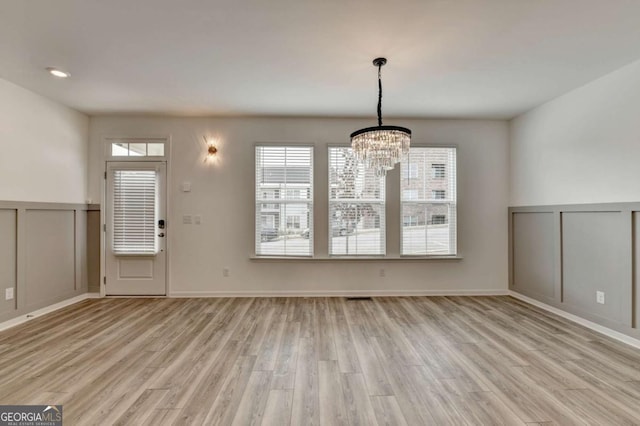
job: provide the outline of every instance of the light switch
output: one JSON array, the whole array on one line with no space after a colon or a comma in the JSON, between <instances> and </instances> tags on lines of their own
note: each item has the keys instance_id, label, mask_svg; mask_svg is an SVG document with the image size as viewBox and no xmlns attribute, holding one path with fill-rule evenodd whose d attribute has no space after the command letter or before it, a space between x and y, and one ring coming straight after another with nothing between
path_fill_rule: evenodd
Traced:
<instances>
[{"instance_id":1,"label":"light switch","mask_svg":"<svg viewBox=\"0 0 640 426\"><path fill-rule=\"evenodd\" d=\"M192 218L194 219L194 223L195 225L199 225L201 224L202 216L200 215L196 215Z\"/></svg>"},{"instance_id":2,"label":"light switch","mask_svg":"<svg viewBox=\"0 0 640 426\"><path fill-rule=\"evenodd\" d=\"M192 224L192 216L190 215L183 215L183 224Z\"/></svg>"},{"instance_id":3,"label":"light switch","mask_svg":"<svg viewBox=\"0 0 640 426\"><path fill-rule=\"evenodd\" d=\"M182 191L185 192L191 192L191 182L186 182L186 181L182 183Z\"/></svg>"}]
</instances>

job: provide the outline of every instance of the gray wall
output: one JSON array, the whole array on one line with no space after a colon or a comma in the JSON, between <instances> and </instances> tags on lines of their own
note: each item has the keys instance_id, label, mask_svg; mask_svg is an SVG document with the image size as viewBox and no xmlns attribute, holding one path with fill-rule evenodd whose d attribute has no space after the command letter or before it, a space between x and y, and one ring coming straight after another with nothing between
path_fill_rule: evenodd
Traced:
<instances>
[{"instance_id":1,"label":"gray wall","mask_svg":"<svg viewBox=\"0 0 640 426\"><path fill-rule=\"evenodd\" d=\"M457 145L458 245L461 261L417 260L400 260L400 174L398 166L387 174L387 258L377 260L374 268L370 262L330 258L328 251L328 167L327 146L334 144L348 144L348 136L353 130L370 125L370 120L326 118L189 117L95 116L90 118L89 198L100 200L104 177L106 136L171 136L168 182L169 208L167 222L169 296L205 296L227 294L339 294L346 291L367 292L461 292L476 293L505 291L507 284L507 261L508 128L506 120L401 120L400 124L412 128L412 145ZM255 199L254 178L255 142L305 143L314 145L314 259L301 261L251 260L254 251ZM214 161L205 162L204 137L217 139L218 155ZM182 223L182 215L201 215L200 225ZM183 182L191 183L191 192L181 191Z\"/></svg>"},{"instance_id":2,"label":"gray wall","mask_svg":"<svg viewBox=\"0 0 640 426\"><path fill-rule=\"evenodd\" d=\"M87 158L89 125L89 116L0 78L0 115L2 122L0 129L0 143L2 147L0 158L0 200L77 203L86 203L88 172Z\"/></svg>"},{"instance_id":3,"label":"gray wall","mask_svg":"<svg viewBox=\"0 0 640 426\"><path fill-rule=\"evenodd\" d=\"M94 259L89 259L89 252L95 258L95 251L99 249L99 224L97 230L89 228L94 220L88 220L87 206L79 204L44 203L0 201L0 322L8 320L87 292L89 281L98 289L99 272L99 253L97 264ZM14 287L14 300L5 300L5 289ZM93 211L89 215L96 216Z\"/></svg>"},{"instance_id":4,"label":"gray wall","mask_svg":"<svg viewBox=\"0 0 640 426\"><path fill-rule=\"evenodd\" d=\"M586 319L640 339L638 319L640 315L640 302L637 288L640 259L636 245L640 239L640 203L607 203L603 204L539 206L531 207L513 207L509 209L510 248L509 253L509 285L512 290ZM597 304L596 291L605 292L605 304Z\"/></svg>"},{"instance_id":5,"label":"gray wall","mask_svg":"<svg viewBox=\"0 0 640 426\"><path fill-rule=\"evenodd\" d=\"M509 205L514 206L592 203L636 202L640 199L640 169L637 164L640 151L638 140L638 117L640 113L640 59L628 65L537 107L510 121L510 198Z\"/></svg>"}]
</instances>

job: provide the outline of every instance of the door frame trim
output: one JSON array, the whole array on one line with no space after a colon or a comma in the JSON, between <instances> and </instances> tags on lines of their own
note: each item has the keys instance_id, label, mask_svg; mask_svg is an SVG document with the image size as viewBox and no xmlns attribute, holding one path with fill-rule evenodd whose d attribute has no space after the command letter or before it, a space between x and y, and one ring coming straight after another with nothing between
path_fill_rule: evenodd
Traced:
<instances>
[{"instance_id":1,"label":"door frame trim","mask_svg":"<svg viewBox=\"0 0 640 426\"><path fill-rule=\"evenodd\" d=\"M172 150L172 137L170 134L160 136L156 135L134 136L101 136L102 163L100 224L101 228L100 235L100 297L106 297L106 235L105 231L106 223L106 205L107 169L108 163L115 162L123 162L132 161L131 159L122 161L121 159L109 157L107 149L114 140L123 139L152 140L156 141L160 140L164 140L165 144L165 153L164 157L135 157L135 162L164 162L166 166L165 199L166 201L166 218L167 226L173 226L169 219L172 217L171 206L171 191L169 191L171 179L171 170L170 161ZM171 293L171 282L170 277L171 265L169 254L171 250L171 232L165 242L166 257L165 266L165 296L152 296L155 297L168 297Z\"/></svg>"}]
</instances>

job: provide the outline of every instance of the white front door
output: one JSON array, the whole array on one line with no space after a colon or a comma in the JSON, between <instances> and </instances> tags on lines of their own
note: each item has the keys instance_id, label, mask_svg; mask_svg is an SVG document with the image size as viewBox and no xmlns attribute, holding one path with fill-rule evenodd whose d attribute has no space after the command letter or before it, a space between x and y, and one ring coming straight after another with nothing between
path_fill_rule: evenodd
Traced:
<instances>
[{"instance_id":1,"label":"white front door","mask_svg":"<svg viewBox=\"0 0 640 426\"><path fill-rule=\"evenodd\" d=\"M166 162L107 162L106 200L106 286L106 295L166 295L166 238L167 233L166 220Z\"/></svg>"}]
</instances>

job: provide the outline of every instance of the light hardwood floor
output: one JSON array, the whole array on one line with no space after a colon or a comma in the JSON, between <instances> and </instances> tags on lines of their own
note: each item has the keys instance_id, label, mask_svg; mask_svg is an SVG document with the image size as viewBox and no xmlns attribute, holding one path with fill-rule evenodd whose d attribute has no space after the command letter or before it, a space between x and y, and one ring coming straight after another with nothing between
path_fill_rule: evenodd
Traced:
<instances>
[{"instance_id":1,"label":"light hardwood floor","mask_svg":"<svg viewBox=\"0 0 640 426\"><path fill-rule=\"evenodd\" d=\"M116 424L325 425L463 425L582 424L613 425L640 424L640 351L509 297L410 297L406 298L376 298L372 301L349 301L339 298L137 299L108 299L88 300L0 333L0 404L63 404L65 425Z\"/></svg>"}]
</instances>

